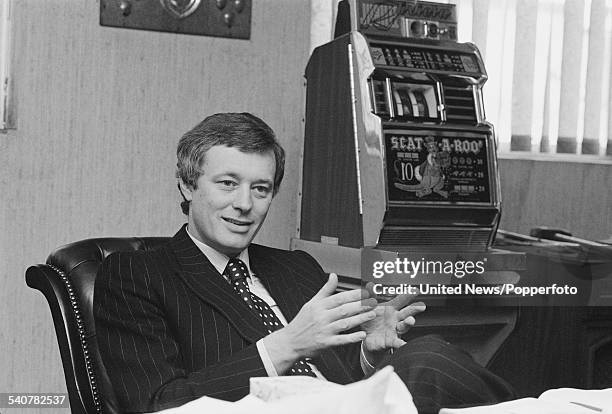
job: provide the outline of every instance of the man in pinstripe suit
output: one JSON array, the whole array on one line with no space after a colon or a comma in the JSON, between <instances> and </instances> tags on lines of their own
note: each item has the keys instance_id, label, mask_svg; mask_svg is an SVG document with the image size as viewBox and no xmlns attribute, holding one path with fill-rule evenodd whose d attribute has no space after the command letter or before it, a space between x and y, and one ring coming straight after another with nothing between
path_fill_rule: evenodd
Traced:
<instances>
[{"instance_id":1,"label":"man in pinstripe suit","mask_svg":"<svg viewBox=\"0 0 612 414\"><path fill-rule=\"evenodd\" d=\"M128 412L154 411L182 404L204 395L229 400L237 400L248 394L250 377L306 372L327 380L345 384L362 378L384 364L393 364L410 389L420 412L436 412L441 407L500 401L511 396L511 391L503 381L476 364L465 354L439 338L430 336L405 343L400 337L414 322L414 316L425 309L424 304L408 296L396 298L392 306L380 306L363 290L336 293L337 279L334 274L327 276L315 260L304 252L279 250L251 243L263 223L283 177L284 153L270 128L260 119L250 114L227 113L210 116L181 138L177 150L179 187L184 199L182 206L188 220L168 244L153 252L115 253L105 260L96 279L94 309L99 349L122 409ZM228 263L238 263L246 270L247 298L230 283ZM267 318L246 303L249 298L266 302L278 327L271 330Z\"/></svg>"}]
</instances>

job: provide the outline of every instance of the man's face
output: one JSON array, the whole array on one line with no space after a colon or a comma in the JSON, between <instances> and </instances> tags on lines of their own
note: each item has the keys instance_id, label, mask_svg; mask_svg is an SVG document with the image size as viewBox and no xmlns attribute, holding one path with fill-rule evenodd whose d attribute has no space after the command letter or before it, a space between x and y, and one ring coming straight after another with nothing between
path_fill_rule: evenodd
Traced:
<instances>
[{"instance_id":1,"label":"man's face","mask_svg":"<svg viewBox=\"0 0 612 414\"><path fill-rule=\"evenodd\" d=\"M199 240L226 255L236 255L249 245L263 223L272 201L275 170L275 157L272 151L264 153L245 153L235 148L224 146L215 146L208 150L200 167L203 172L197 181L197 189L190 188L181 182L181 188L187 200L191 201L188 219L188 227L191 234Z\"/></svg>"}]
</instances>

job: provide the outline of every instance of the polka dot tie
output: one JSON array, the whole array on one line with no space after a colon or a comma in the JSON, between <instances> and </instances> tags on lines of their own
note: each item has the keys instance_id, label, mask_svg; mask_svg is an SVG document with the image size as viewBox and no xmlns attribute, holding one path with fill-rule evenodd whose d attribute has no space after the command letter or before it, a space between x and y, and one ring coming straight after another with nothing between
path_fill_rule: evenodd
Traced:
<instances>
[{"instance_id":1,"label":"polka dot tie","mask_svg":"<svg viewBox=\"0 0 612 414\"><path fill-rule=\"evenodd\" d=\"M281 328L283 326L279 319L267 303L257 296L251 293L247 283L248 271L246 265L239 258L231 258L226 267L223 275L228 278L235 291L248 306L259 314L263 322L265 327L269 333ZM296 362L293 366L287 373L287 375L299 375L316 376L304 359Z\"/></svg>"}]
</instances>

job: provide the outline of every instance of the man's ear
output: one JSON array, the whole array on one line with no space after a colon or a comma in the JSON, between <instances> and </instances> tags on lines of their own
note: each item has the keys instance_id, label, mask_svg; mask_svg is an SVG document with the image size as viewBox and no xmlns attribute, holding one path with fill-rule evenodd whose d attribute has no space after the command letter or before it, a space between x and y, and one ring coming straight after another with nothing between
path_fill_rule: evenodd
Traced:
<instances>
[{"instance_id":1,"label":"man's ear","mask_svg":"<svg viewBox=\"0 0 612 414\"><path fill-rule=\"evenodd\" d=\"M180 192L185 201L192 201L193 195L192 197L193 188L189 185L185 183L182 179L179 179L178 186Z\"/></svg>"}]
</instances>

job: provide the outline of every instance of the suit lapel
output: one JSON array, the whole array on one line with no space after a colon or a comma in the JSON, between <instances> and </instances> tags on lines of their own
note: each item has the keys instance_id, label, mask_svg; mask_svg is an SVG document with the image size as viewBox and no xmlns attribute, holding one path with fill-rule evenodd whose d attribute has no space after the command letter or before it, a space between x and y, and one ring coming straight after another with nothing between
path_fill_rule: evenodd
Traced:
<instances>
[{"instance_id":1,"label":"suit lapel","mask_svg":"<svg viewBox=\"0 0 612 414\"><path fill-rule=\"evenodd\" d=\"M171 241L171 247L177 260L175 272L200 299L216 308L220 313L224 315L240 334L253 343L267 334L259 316L254 313L240 298L233 290L230 284L226 282L206 257L197 247L190 238L183 226Z\"/></svg>"},{"instance_id":2,"label":"suit lapel","mask_svg":"<svg viewBox=\"0 0 612 414\"><path fill-rule=\"evenodd\" d=\"M279 260L273 255L265 254L264 249L260 246L253 244L249 247L249 259L252 270L262 282L272 297L276 302L286 319L290 321L295 317L302 306L312 295L306 297L305 292L301 292L299 288L294 270L292 268L291 263L286 260Z\"/></svg>"}]
</instances>

